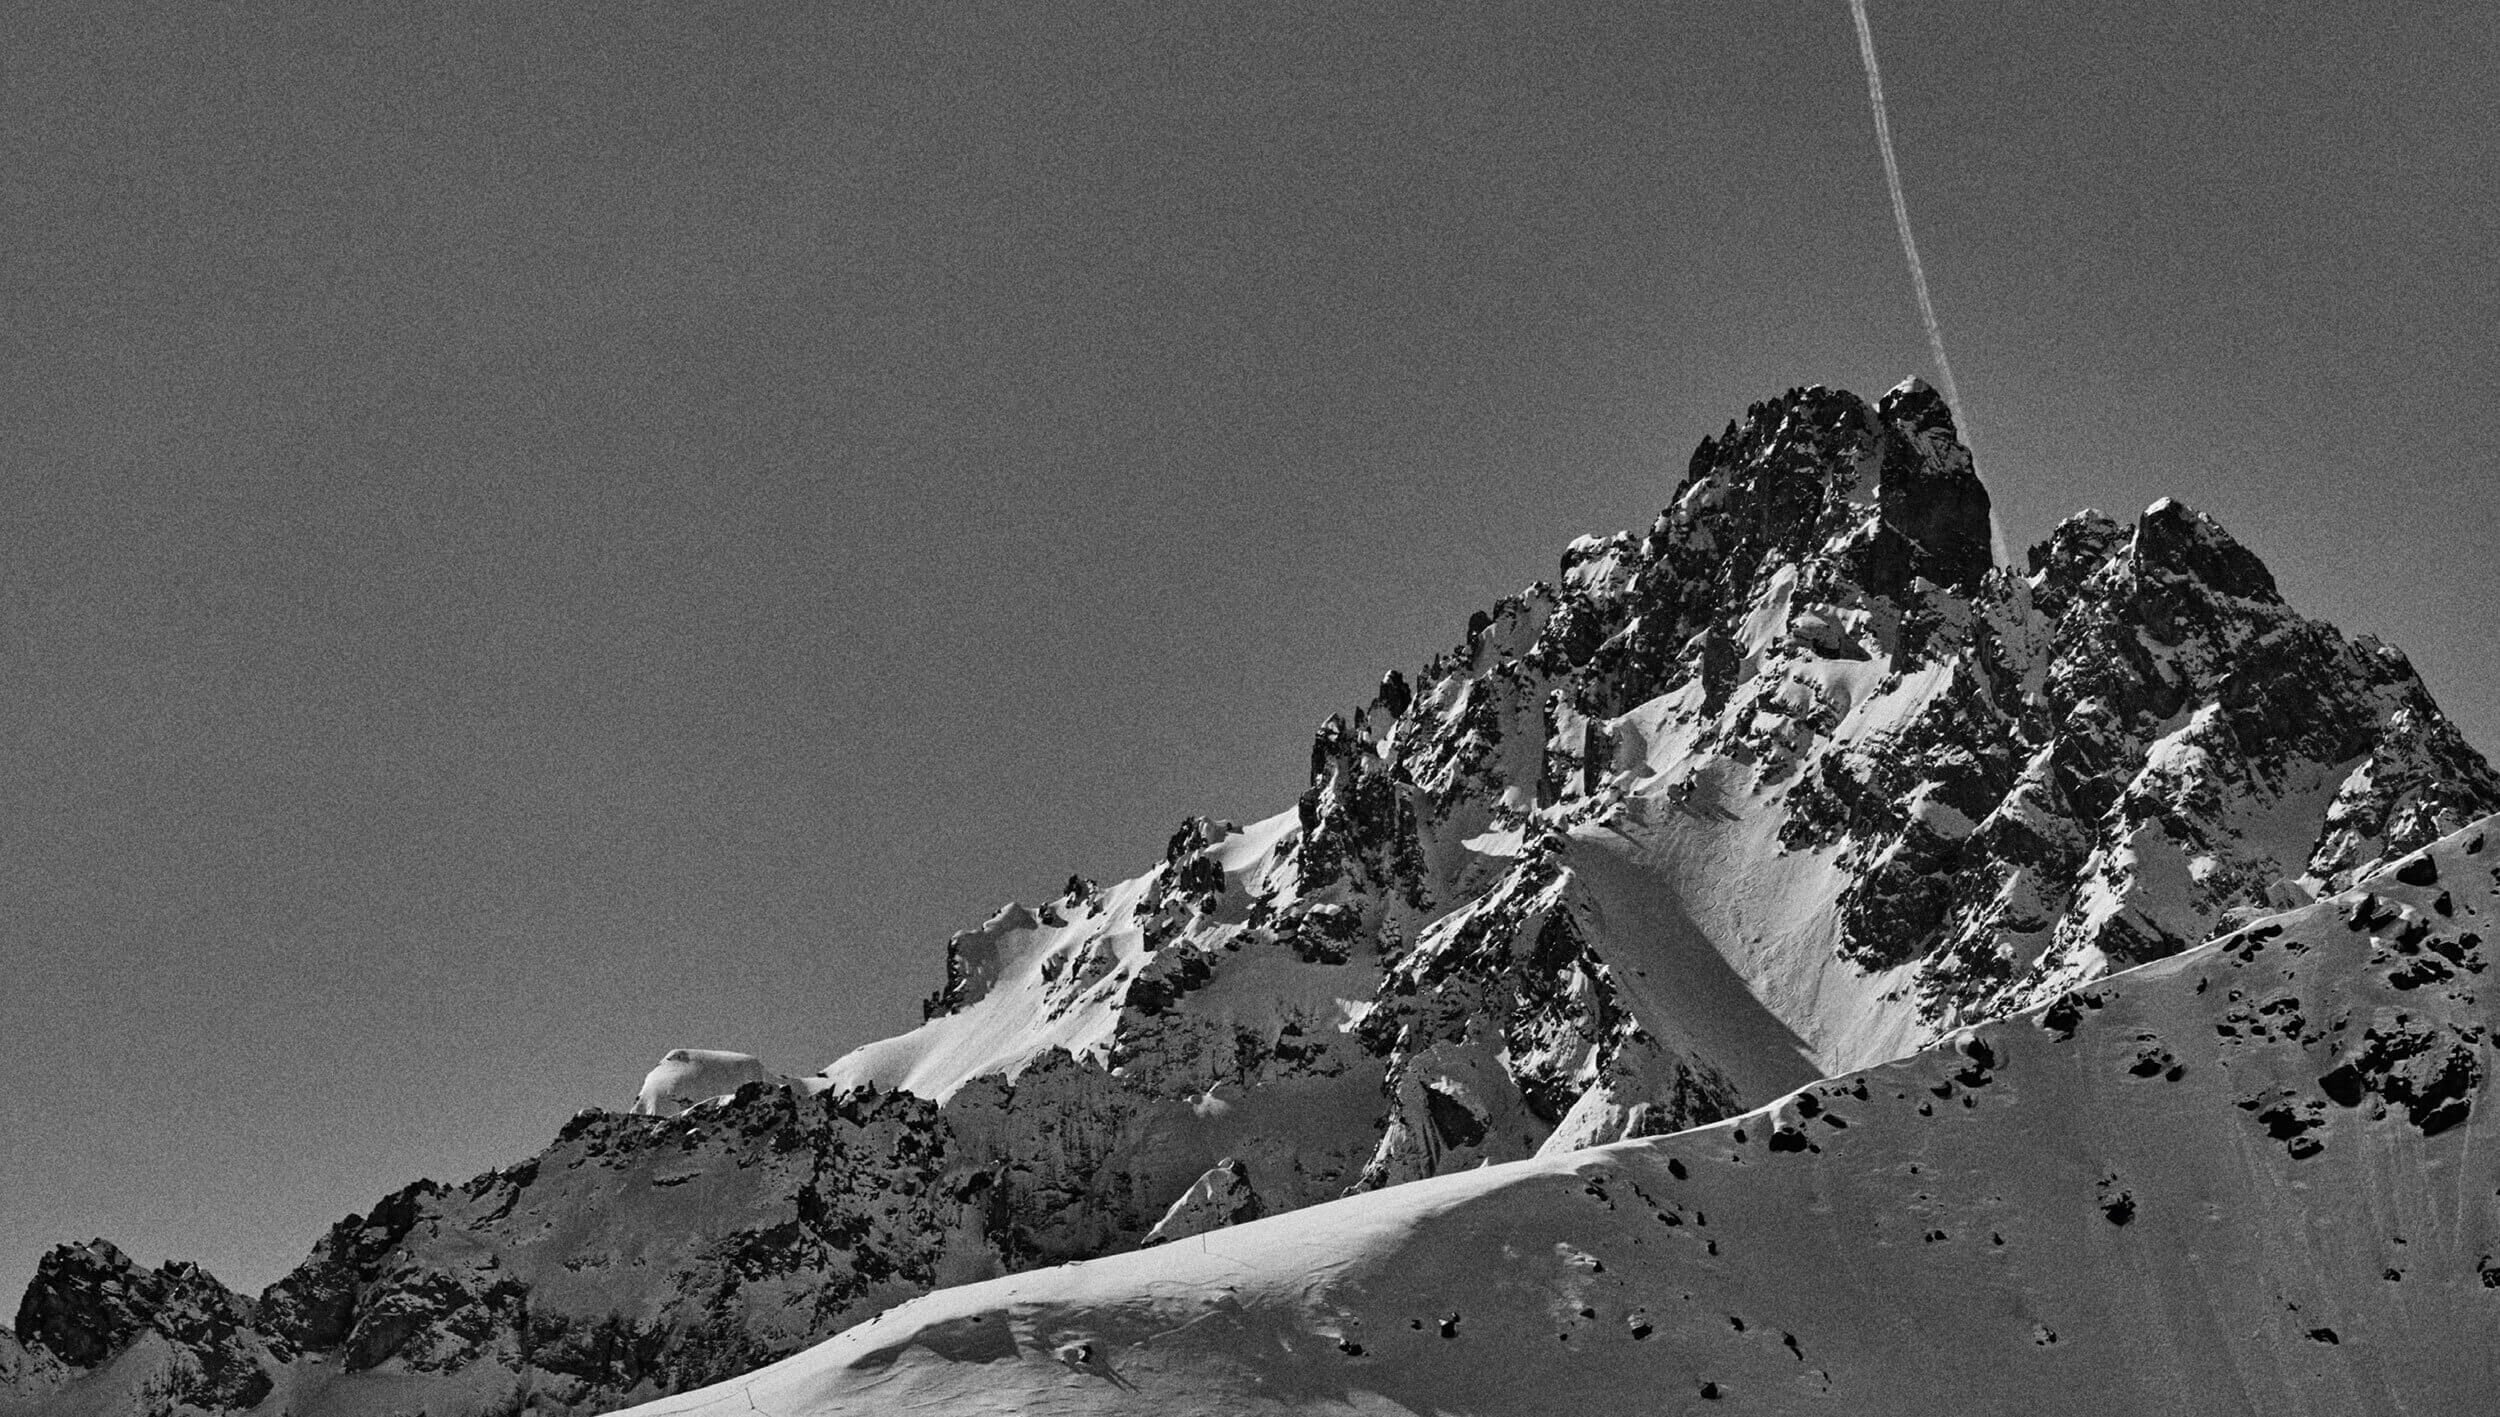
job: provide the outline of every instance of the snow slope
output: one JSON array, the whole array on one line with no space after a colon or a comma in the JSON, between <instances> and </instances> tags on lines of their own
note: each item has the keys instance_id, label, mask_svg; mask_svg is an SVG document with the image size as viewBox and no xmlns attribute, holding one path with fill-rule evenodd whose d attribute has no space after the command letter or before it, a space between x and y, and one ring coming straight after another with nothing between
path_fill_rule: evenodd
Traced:
<instances>
[{"instance_id":1,"label":"snow slope","mask_svg":"<svg viewBox=\"0 0 2500 1417\"><path fill-rule=\"evenodd\" d=\"M49 1415L118 1391L128 1401L341 1417L420 1406L453 1417L512 1405L585 1413L700 1385L793 1352L928 1289L1155 1246L1178 1252L1229 1226L1364 1192L1721 1120L1827 1076L1869 1067L2308 900L2500 807L2500 780L2439 712L2400 653L2298 615L2259 560L2205 517L2166 499L2131 524L2078 513L2012 570L1990 555L1988 497L1940 399L1913 380L1872 404L1828 388L1793 389L1703 442L1647 529L1572 541L1555 573L1469 618L1462 642L1318 727L1300 799L1252 826L1191 817L1146 871L1108 887L1077 878L1053 901L1011 904L952 940L922 1026L787 1080L745 1055L679 1049L646 1079L636 1114L584 1113L540 1155L456 1186L421 1181L342 1221L257 1301L70 1245L46 1257L19 1315L26 1376L5 1385ZM114 1385L121 1359L164 1340L158 1387Z\"/></svg>"},{"instance_id":2,"label":"snow slope","mask_svg":"<svg viewBox=\"0 0 2500 1417\"><path fill-rule=\"evenodd\" d=\"M2495 817L2336 896L1973 1030L1916 1056L1817 1083L1743 1116L1686 1132L1437 1177L1139 1252L953 1289L916 1301L759 1373L634 1410L638 1417L752 1410L780 1417L865 1413L1583 1413L1593 1411L2318 1414L2489 1411L2500 1372L2500 1214L2491 1028L2486 931L2500 923Z\"/></svg>"}]
</instances>

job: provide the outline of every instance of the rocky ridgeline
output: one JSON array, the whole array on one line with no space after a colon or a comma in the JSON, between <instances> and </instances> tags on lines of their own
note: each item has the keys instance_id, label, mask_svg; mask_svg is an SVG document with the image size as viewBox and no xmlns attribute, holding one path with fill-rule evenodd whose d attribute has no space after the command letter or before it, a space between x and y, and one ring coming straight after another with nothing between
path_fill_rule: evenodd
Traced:
<instances>
[{"instance_id":1,"label":"rocky ridgeline","mask_svg":"<svg viewBox=\"0 0 2500 1417\"><path fill-rule=\"evenodd\" d=\"M1645 532L1574 542L1559 575L1472 617L1464 643L1318 730L1307 789L1290 812L1248 828L1193 818L1145 876L1002 912L952 942L923 1026L788 1084L760 1079L668 1116L583 1113L537 1158L456 1187L420 1182L334 1228L303 1265L251 1302L180 1265L147 1275L100 1241L47 1256L0 1358L0 1393L39 1409L344 1411L376 1402L434 1413L599 1409L700 1384L796 1350L927 1288L1135 1247L1457 1168L1716 1121L1815 1078L1867 1066L2312 900L2500 805L2500 781L2441 715L2400 653L2294 614L2261 563L2202 515L2164 500L2129 528L2092 512L2068 519L2015 570L1991 565L1989 502L1940 398L1913 380L1875 404L1817 387L1760 404L1697 450L1671 504ZM686 1078L735 1064L687 1053Z\"/></svg>"},{"instance_id":2,"label":"rocky ridgeline","mask_svg":"<svg viewBox=\"0 0 2500 1417\"><path fill-rule=\"evenodd\" d=\"M150 1394L165 1403L212 1409L250 1408L271 1394L269 1359L293 1356L282 1340L275 1348L253 1326L254 1306L195 1265L175 1261L153 1271L143 1270L109 1242L56 1247L21 1300L14 1330L21 1348L0 1371L17 1368L22 1382L60 1381L70 1372L95 1368L144 1344Z\"/></svg>"},{"instance_id":3,"label":"rocky ridgeline","mask_svg":"<svg viewBox=\"0 0 2500 1417\"><path fill-rule=\"evenodd\" d=\"M2500 915L2499 818L2488 818L2329 897L1874 1067L1814 1082L1729 1120L1665 1136L1476 1170L1317 1207L1182 1246L926 1295L772 1370L640 1408L637 1417L743 1410L827 1417L923 1410L1228 1416L1235 1413L1740 1411L1766 1413L2484 1413L2500 1369L2488 1339L2500 1312L2500 1200L2493 1192L2488 931Z\"/></svg>"}]
</instances>

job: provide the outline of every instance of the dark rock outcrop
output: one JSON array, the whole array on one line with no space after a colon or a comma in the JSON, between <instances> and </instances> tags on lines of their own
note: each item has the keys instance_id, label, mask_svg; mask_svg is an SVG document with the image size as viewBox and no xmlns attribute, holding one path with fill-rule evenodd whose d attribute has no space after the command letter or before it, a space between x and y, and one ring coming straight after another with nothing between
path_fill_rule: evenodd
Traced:
<instances>
[{"instance_id":1,"label":"dark rock outcrop","mask_svg":"<svg viewBox=\"0 0 2500 1417\"><path fill-rule=\"evenodd\" d=\"M28 1351L40 1350L71 1369L98 1368L145 1334L157 1334L171 1349L168 1376L159 1394L165 1401L208 1409L247 1409L271 1393L273 1367L293 1355L282 1339L274 1342L253 1327L253 1306L197 1266L177 1260L152 1271L140 1268L116 1247L99 1238L82 1245L59 1245L44 1256L16 1312L15 1337Z\"/></svg>"}]
</instances>

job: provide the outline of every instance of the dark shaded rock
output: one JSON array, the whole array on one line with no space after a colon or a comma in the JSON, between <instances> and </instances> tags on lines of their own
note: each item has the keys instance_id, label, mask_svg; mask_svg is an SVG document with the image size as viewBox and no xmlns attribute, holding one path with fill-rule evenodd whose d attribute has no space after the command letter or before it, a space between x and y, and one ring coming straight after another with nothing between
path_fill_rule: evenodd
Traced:
<instances>
[{"instance_id":1,"label":"dark shaded rock","mask_svg":"<svg viewBox=\"0 0 2500 1417\"><path fill-rule=\"evenodd\" d=\"M2340 1106L2356 1106L2363 1096L2375 1096L2400 1109L2426 1135L2436 1135L2469 1117L2484 1073L2477 1044L2448 1025L2419 1021L2366 1030L2362 1050L2319 1079L2321 1090Z\"/></svg>"},{"instance_id":2,"label":"dark shaded rock","mask_svg":"<svg viewBox=\"0 0 2500 1417\"><path fill-rule=\"evenodd\" d=\"M2035 603L2052 616L2061 613L2087 579L2125 550L2132 535L2130 527L2098 511L2088 510L2070 515L2058 524L2047 539L2027 550L2027 567L2036 579Z\"/></svg>"},{"instance_id":3,"label":"dark shaded rock","mask_svg":"<svg viewBox=\"0 0 2500 1417\"><path fill-rule=\"evenodd\" d=\"M20 1342L42 1346L72 1366L93 1367L109 1359L148 1325L161 1301L161 1283L100 1237L83 1245L60 1245L45 1254L19 1305L14 1327Z\"/></svg>"},{"instance_id":4,"label":"dark shaded rock","mask_svg":"<svg viewBox=\"0 0 2500 1417\"><path fill-rule=\"evenodd\" d=\"M368 1272L404 1240L423 1212L424 1202L440 1190L433 1181L422 1180L381 1200L368 1216L350 1215L336 1224L317 1244L304 1262L263 1291L257 1311L261 1328L303 1348L325 1351L342 1345L356 1325L358 1292ZM600 1113L578 1115L568 1127L567 1137L580 1134L574 1129Z\"/></svg>"},{"instance_id":5,"label":"dark shaded rock","mask_svg":"<svg viewBox=\"0 0 2500 1417\"><path fill-rule=\"evenodd\" d=\"M43 1257L19 1307L14 1332L21 1343L46 1350L72 1368L96 1368L111 1360L146 1332L154 1331L190 1361L174 1368L167 1399L204 1408L244 1408L256 1404L273 1389L269 1367L281 1359L252 1327L252 1306L196 1265L176 1261L149 1272L140 1268L115 1247L100 1239L81 1245L59 1245Z\"/></svg>"},{"instance_id":6,"label":"dark shaded rock","mask_svg":"<svg viewBox=\"0 0 2500 1417\"><path fill-rule=\"evenodd\" d=\"M1403 715L1411 704L1413 695L1405 675L1400 671L1392 669L1383 676L1375 701L1393 717Z\"/></svg>"},{"instance_id":7,"label":"dark shaded rock","mask_svg":"<svg viewBox=\"0 0 2500 1417\"><path fill-rule=\"evenodd\" d=\"M1957 590L1973 590L1993 564L1990 499L1959 439L1942 396L1915 379L1885 395L1877 407L1881 468L1879 492L1880 527L1861 564L1865 584L1875 593L1899 598L1917 578Z\"/></svg>"},{"instance_id":8,"label":"dark shaded rock","mask_svg":"<svg viewBox=\"0 0 2500 1417\"><path fill-rule=\"evenodd\" d=\"M2138 570L2166 572L2190 577L2216 592L2245 599L2279 602L2280 597L2273 578L2263 563L2210 519L2175 499L2165 497L2149 508L2137 529L2131 553Z\"/></svg>"},{"instance_id":9,"label":"dark shaded rock","mask_svg":"<svg viewBox=\"0 0 2500 1417\"><path fill-rule=\"evenodd\" d=\"M1483 1141L1486 1129L1484 1120L1463 1102L1438 1088L1427 1084L1423 1089L1431 1121L1442 1147L1451 1150L1476 1146Z\"/></svg>"}]
</instances>

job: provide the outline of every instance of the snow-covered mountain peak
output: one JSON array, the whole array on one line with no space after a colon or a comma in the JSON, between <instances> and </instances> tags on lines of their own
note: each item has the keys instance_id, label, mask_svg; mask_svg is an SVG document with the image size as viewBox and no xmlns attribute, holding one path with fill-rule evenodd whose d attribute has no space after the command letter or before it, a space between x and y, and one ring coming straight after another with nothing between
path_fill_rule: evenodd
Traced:
<instances>
[{"instance_id":1,"label":"snow-covered mountain peak","mask_svg":"<svg viewBox=\"0 0 2500 1417\"><path fill-rule=\"evenodd\" d=\"M1941 399L1914 380L1874 404L1825 387L1789 390L1702 443L1646 528L1573 540L1556 574L1469 616L1458 643L1317 728L1298 799L1248 826L1193 816L1140 875L1006 908L953 939L921 1025L788 1081L742 1055L680 1050L647 1080L640 1115L584 1113L539 1157L454 1187L419 1182L335 1228L234 1333L287 1404L311 1417L422 1390L443 1417L479 1411L524 1386L541 1409L601 1407L737 1372L932 1287L1128 1250L1186 1253L1238 1222L1419 1180L1455 1196L1485 1162L1570 1166L1579 1148L1702 1126L1887 1061L2338 891L2500 806L2500 780L2439 712L2401 654L2298 615L2256 558L2206 518L2166 498L2131 525L2091 512L2063 521L2020 570L1993 564L1988 495ZM93 1391L120 1356L66 1370L48 1342L0 1359L38 1390ZM103 1270L70 1266L61 1292L105 1291Z\"/></svg>"}]
</instances>

